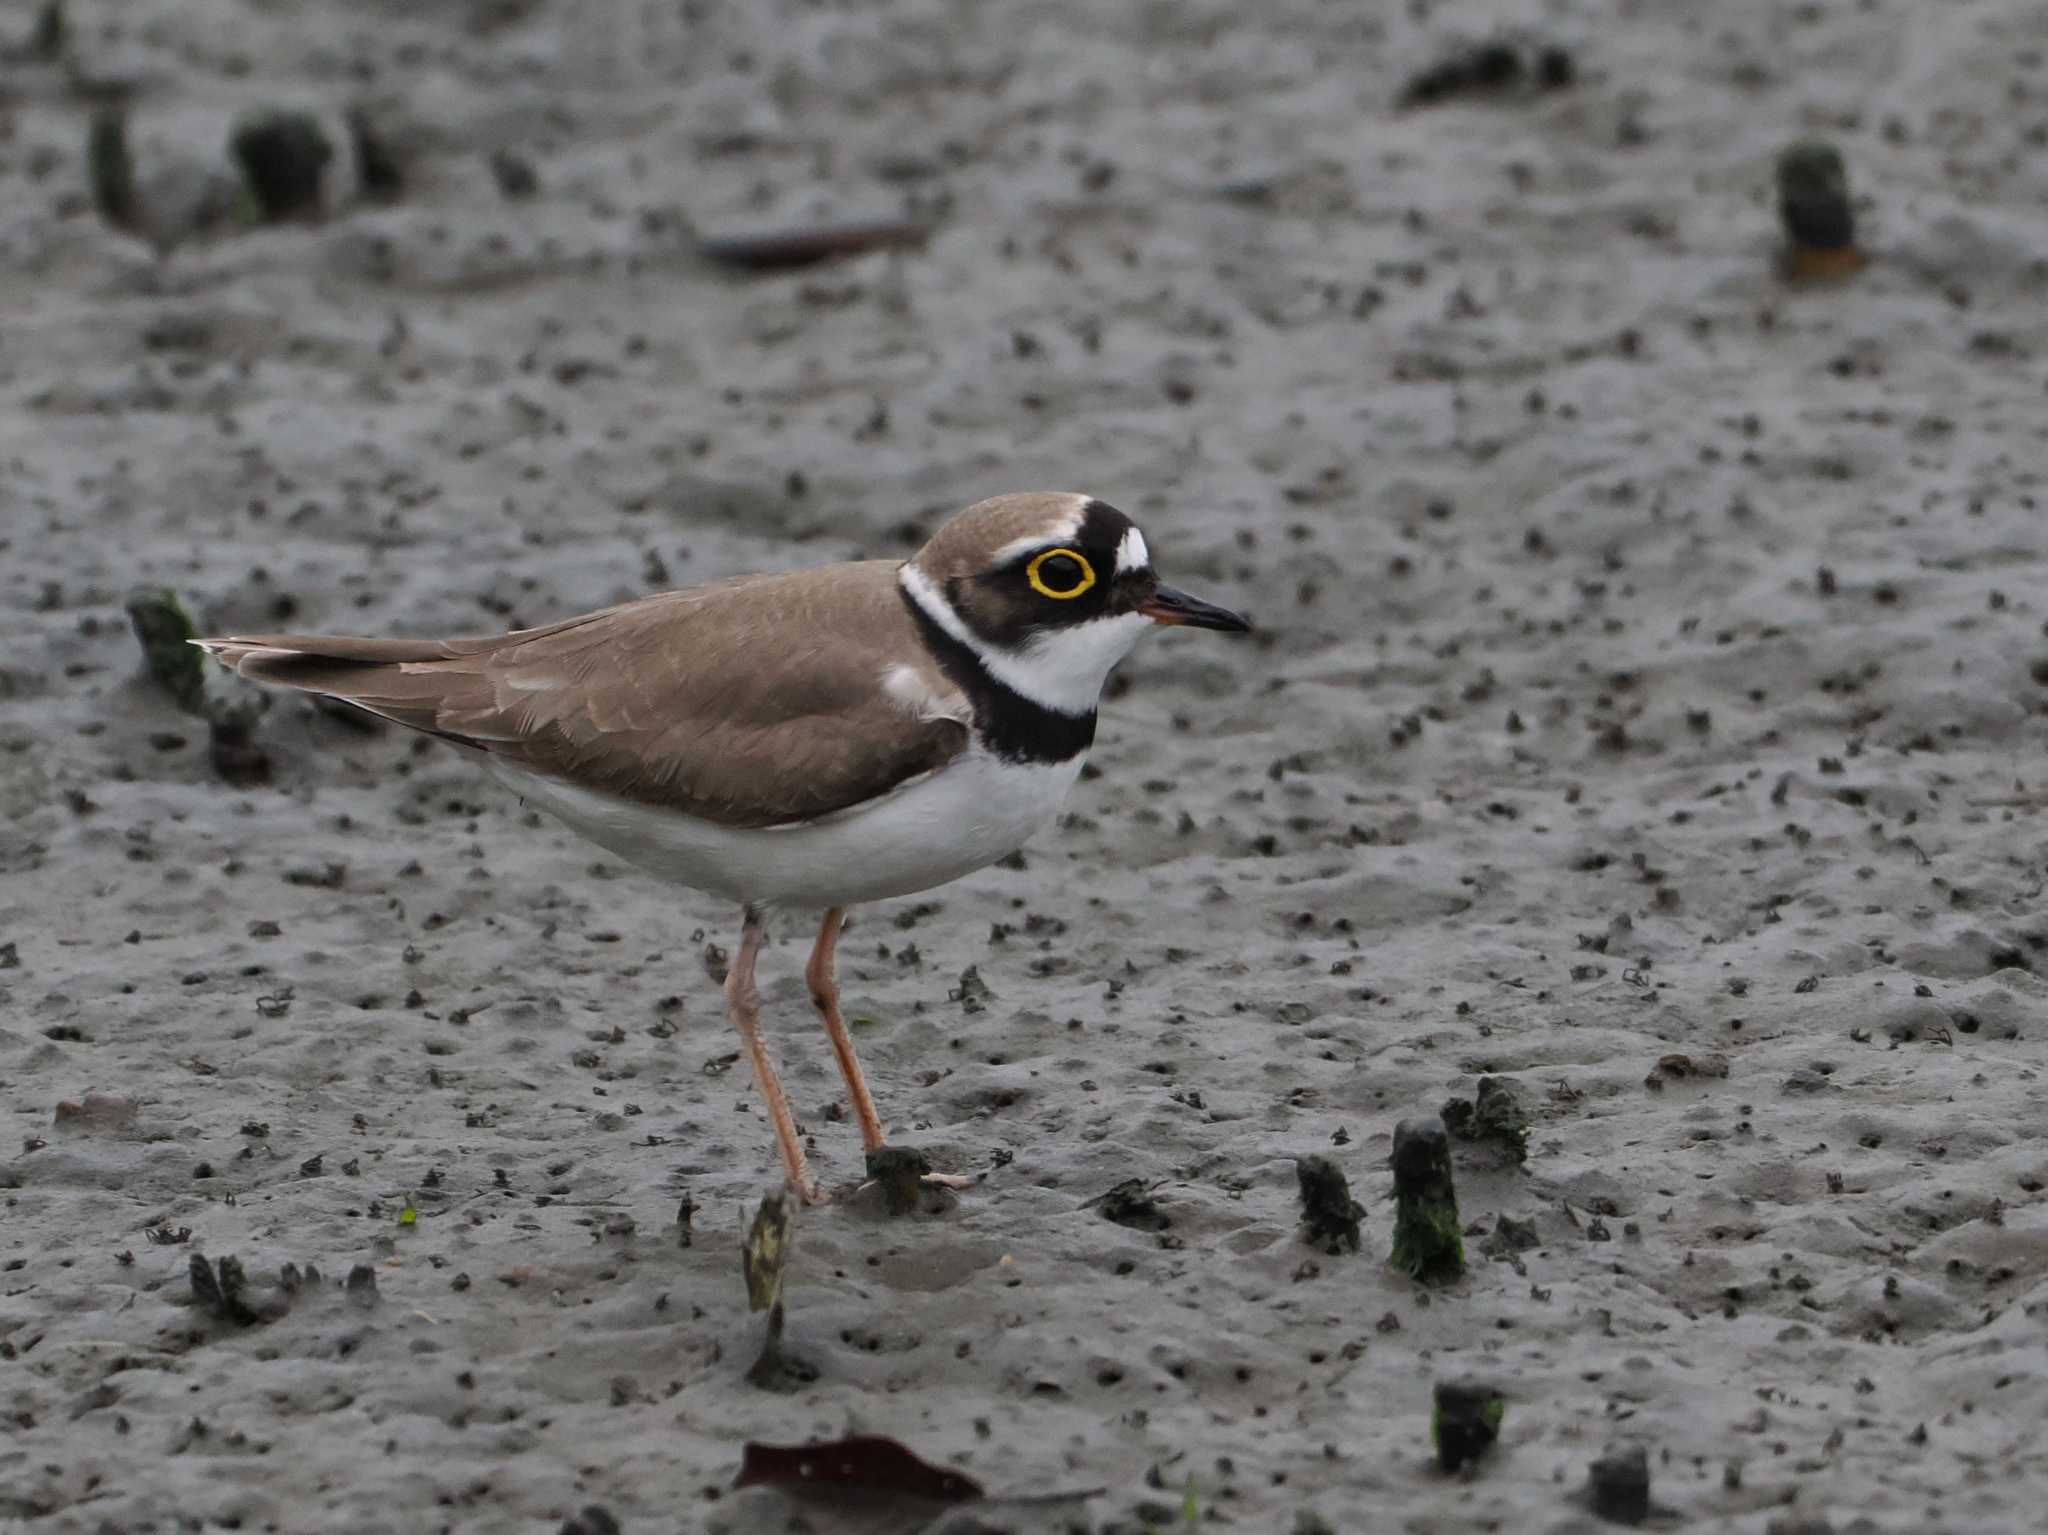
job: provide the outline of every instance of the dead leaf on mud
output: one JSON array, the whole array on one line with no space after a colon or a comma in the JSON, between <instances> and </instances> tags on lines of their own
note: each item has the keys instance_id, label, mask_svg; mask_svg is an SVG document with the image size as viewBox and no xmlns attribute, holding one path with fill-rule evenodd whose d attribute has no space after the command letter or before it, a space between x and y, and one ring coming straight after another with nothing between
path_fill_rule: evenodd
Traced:
<instances>
[{"instance_id":1,"label":"dead leaf on mud","mask_svg":"<svg viewBox=\"0 0 2048 1535\"><path fill-rule=\"evenodd\" d=\"M932 1465L894 1439L877 1435L857 1435L803 1446L773 1446L750 1442L744 1446L742 1467L734 1486L740 1488L758 1485L843 1488L918 1497L935 1502L954 1503L983 1498L982 1486L965 1474Z\"/></svg>"}]
</instances>

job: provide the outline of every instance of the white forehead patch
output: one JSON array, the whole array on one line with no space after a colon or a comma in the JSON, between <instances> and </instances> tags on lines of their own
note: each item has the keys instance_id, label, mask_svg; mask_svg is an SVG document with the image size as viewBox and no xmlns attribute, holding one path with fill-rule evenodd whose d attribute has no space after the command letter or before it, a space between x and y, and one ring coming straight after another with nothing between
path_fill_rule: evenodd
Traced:
<instances>
[{"instance_id":1,"label":"white forehead patch","mask_svg":"<svg viewBox=\"0 0 2048 1535\"><path fill-rule=\"evenodd\" d=\"M991 558L991 566L998 566L1037 550L1069 543L1078 535L1084 523L1088 502L1086 497L1072 496L1072 507L1063 515L1038 531L1014 540L996 550Z\"/></svg>"},{"instance_id":2,"label":"white forehead patch","mask_svg":"<svg viewBox=\"0 0 2048 1535\"><path fill-rule=\"evenodd\" d=\"M1149 553L1143 534L1134 526L1127 530L1118 546L1115 563L1115 572L1120 574L1149 567Z\"/></svg>"}]
</instances>

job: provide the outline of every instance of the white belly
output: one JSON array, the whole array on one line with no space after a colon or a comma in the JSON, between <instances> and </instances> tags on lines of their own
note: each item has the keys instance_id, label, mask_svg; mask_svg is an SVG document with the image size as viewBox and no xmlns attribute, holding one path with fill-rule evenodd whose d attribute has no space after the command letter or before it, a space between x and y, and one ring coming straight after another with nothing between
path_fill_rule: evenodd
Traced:
<instances>
[{"instance_id":1,"label":"white belly","mask_svg":"<svg viewBox=\"0 0 2048 1535\"><path fill-rule=\"evenodd\" d=\"M1081 758L1055 765L1012 763L971 750L934 773L909 781L886 795L814 822L760 829L731 828L542 776L487 758L492 774L532 805L550 812L594 843L666 879L741 903L810 906L842 906L913 893L950 881L1009 855L1054 817L1079 772Z\"/></svg>"}]
</instances>

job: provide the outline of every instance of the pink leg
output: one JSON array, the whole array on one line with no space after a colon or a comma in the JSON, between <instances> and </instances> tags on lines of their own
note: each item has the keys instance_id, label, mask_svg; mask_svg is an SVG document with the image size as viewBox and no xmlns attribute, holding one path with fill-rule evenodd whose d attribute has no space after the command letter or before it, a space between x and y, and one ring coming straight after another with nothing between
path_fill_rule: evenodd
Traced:
<instances>
[{"instance_id":1,"label":"pink leg","mask_svg":"<svg viewBox=\"0 0 2048 1535\"><path fill-rule=\"evenodd\" d=\"M843 908L832 908L826 912L805 973L811 998L823 1022L835 1052L861 1131L865 1151L873 1152L885 1144L875 1107L848 1031L841 1015L834 969L836 945L845 914Z\"/></svg>"},{"instance_id":2,"label":"pink leg","mask_svg":"<svg viewBox=\"0 0 2048 1535\"><path fill-rule=\"evenodd\" d=\"M834 968L836 946L846 913L842 907L827 910L805 972L811 999L830 1037L862 1134L865 1153L873 1154L887 1144L849 1032L841 1015ZM958 1189L973 1186L978 1178L927 1172L922 1181Z\"/></svg>"},{"instance_id":3,"label":"pink leg","mask_svg":"<svg viewBox=\"0 0 2048 1535\"><path fill-rule=\"evenodd\" d=\"M724 989L729 1012L753 1067L757 1083L770 1112L789 1181L806 1204L820 1202L823 1196L810 1175L791 1110L761 1034L759 998L755 976L757 962L767 934L759 913L751 907L746 909L741 944L732 961Z\"/></svg>"}]
</instances>

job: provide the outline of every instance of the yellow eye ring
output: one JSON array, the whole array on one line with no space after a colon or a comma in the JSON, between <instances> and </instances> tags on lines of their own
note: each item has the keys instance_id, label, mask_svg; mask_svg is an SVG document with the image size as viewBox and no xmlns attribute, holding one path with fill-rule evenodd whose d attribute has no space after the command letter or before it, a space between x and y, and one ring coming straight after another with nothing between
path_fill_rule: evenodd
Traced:
<instances>
[{"instance_id":1,"label":"yellow eye ring","mask_svg":"<svg viewBox=\"0 0 2048 1535\"><path fill-rule=\"evenodd\" d=\"M1034 590L1050 599L1067 600L1079 597L1096 583L1097 578L1091 563L1080 552L1067 548L1056 548L1042 552L1031 560L1026 570L1027 580ZM1047 584L1040 570L1049 560L1063 558L1072 561L1079 566L1081 574L1077 583L1065 589L1056 588Z\"/></svg>"}]
</instances>

